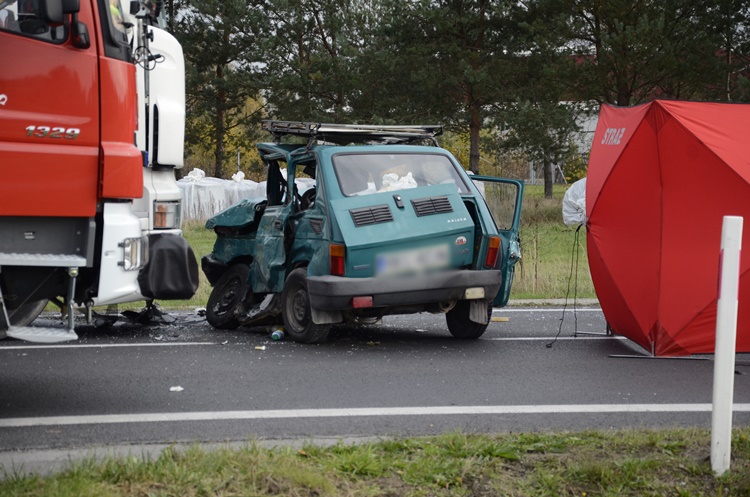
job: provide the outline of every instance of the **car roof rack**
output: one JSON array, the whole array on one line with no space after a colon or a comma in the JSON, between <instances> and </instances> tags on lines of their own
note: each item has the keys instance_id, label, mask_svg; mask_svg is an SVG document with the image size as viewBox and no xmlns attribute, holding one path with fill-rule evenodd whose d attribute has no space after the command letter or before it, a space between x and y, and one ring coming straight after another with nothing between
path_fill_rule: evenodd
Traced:
<instances>
[{"instance_id":1,"label":"car roof rack","mask_svg":"<svg viewBox=\"0 0 750 497\"><path fill-rule=\"evenodd\" d=\"M406 125L402 126L396 125L387 126L373 125L337 124L291 121L263 120L261 124L261 129L272 133L275 141L279 142L283 136L290 135L308 137L308 145L312 145L316 141L324 141L341 145L355 143L406 144L419 141L428 140L438 147L436 137L442 135L443 131L442 125Z\"/></svg>"}]
</instances>

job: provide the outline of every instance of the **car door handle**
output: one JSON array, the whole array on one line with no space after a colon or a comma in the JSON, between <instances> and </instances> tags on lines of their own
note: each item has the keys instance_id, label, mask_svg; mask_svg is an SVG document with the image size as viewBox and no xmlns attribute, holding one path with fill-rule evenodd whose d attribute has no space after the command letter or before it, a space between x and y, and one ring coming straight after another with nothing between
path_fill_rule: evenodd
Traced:
<instances>
[{"instance_id":1,"label":"car door handle","mask_svg":"<svg viewBox=\"0 0 750 497\"><path fill-rule=\"evenodd\" d=\"M280 231L284 230L283 229L283 225L282 221L278 220L275 220L273 223L274 228Z\"/></svg>"}]
</instances>

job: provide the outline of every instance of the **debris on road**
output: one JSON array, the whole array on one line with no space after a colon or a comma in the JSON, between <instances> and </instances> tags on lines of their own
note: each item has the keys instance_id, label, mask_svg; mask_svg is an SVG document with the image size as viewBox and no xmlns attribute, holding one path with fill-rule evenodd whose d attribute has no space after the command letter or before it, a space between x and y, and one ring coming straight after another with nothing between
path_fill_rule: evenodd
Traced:
<instances>
[{"instance_id":1,"label":"debris on road","mask_svg":"<svg viewBox=\"0 0 750 497\"><path fill-rule=\"evenodd\" d=\"M273 341L281 341L285 338L284 328L280 326L275 326L273 327L272 328L272 332L270 336Z\"/></svg>"},{"instance_id":2,"label":"debris on road","mask_svg":"<svg viewBox=\"0 0 750 497\"><path fill-rule=\"evenodd\" d=\"M171 387L170 388L170 392L180 392L184 390L184 388L180 386L173 386Z\"/></svg>"}]
</instances>

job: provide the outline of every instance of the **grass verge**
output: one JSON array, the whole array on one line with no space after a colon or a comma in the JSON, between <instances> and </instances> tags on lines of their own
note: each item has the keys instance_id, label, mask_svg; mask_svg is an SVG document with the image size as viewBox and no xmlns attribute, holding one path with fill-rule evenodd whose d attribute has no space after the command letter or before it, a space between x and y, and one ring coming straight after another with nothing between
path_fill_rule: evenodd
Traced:
<instances>
[{"instance_id":1,"label":"grass verge","mask_svg":"<svg viewBox=\"0 0 750 497\"><path fill-rule=\"evenodd\" d=\"M153 460L134 458L76 462L63 472L47 477L6 474L0 485L0 496L180 496L392 496L696 496L703 495L750 496L750 427L734 430L732 469L720 478L713 476L709 460L710 433L706 430L686 429L659 431L628 431L543 434L469 435L459 432L424 438L395 439L357 445L337 445L330 447L307 445L300 449L287 448L263 449L250 442L241 449L222 449L206 451L196 446L183 450L169 449Z\"/></svg>"},{"instance_id":2,"label":"grass verge","mask_svg":"<svg viewBox=\"0 0 750 497\"><path fill-rule=\"evenodd\" d=\"M562 199L568 185L554 185L552 199L545 199L543 185L526 185L523 202L520 234L522 245L522 257L517 266L511 295L511 299L538 299L572 297L591 298L596 297L588 265L585 228L581 228L576 236L577 226L565 226L562 221Z\"/></svg>"}]
</instances>

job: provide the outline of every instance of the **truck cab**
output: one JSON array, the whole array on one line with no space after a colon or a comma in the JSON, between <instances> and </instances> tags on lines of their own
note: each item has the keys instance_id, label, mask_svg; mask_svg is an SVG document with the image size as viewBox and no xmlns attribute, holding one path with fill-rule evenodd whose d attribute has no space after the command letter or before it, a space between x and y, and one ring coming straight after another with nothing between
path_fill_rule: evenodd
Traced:
<instances>
[{"instance_id":1,"label":"truck cab","mask_svg":"<svg viewBox=\"0 0 750 497\"><path fill-rule=\"evenodd\" d=\"M184 68L180 46L170 35L158 28L160 2L105 0L0 0L0 65L3 69L0 79L0 213L0 335L45 342L75 339L72 305L92 306L191 295L197 285L197 269L180 231L181 201L173 170L182 166L182 138L184 131ZM67 330L27 327L50 300L68 310ZM157 264L169 252L177 267ZM166 87L177 97L166 99Z\"/></svg>"}]
</instances>

